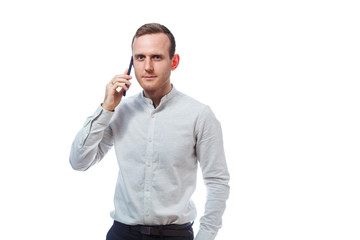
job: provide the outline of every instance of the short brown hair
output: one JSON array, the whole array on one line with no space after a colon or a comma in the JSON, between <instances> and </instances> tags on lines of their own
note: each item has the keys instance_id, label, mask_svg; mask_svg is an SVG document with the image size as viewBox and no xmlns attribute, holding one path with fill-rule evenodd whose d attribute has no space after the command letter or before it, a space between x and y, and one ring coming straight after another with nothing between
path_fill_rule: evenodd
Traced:
<instances>
[{"instance_id":1,"label":"short brown hair","mask_svg":"<svg viewBox=\"0 0 360 240\"><path fill-rule=\"evenodd\" d=\"M161 33L165 33L168 37L170 41L170 45L169 54L171 59L174 56L175 52L176 45L174 36L173 35L170 31L169 29L162 25L157 23L148 23L150 24L145 24L138 29L135 34L132 40L132 47L135 39L136 38L145 35L150 34Z\"/></svg>"}]
</instances>

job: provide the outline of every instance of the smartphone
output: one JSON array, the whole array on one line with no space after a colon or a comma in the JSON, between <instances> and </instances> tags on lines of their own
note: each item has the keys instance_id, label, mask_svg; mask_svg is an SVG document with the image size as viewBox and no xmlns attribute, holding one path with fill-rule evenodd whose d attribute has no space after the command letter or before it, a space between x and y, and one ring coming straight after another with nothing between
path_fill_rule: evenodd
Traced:
<instances>
[{"instance_id":1,"label":"smartphone","mask_svg":"<svg viewBox=\"0 0 360 240\"><path fill-rule=\"evenodd\" d=\"M127 75L130 75L133 63L133 57L131 57L131 58L128 70ZM124 89L123 94L123 96L126 96L126 92Z\"/></svg>"}]
</instances>

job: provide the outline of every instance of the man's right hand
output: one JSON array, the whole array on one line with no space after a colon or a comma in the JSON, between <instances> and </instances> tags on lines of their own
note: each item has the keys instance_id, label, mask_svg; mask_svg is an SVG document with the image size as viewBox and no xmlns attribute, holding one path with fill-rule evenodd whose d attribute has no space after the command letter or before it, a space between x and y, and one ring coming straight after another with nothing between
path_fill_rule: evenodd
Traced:
<instances>
[{"instance_id":1,"label":"man's right hand","mask_svg":"<svg viewBox=\"0 0 360 240\"><path fill-rule=\"evenodd\" d=\"M130 79L132 79L131 75L127 75L128 69L123 73L124 74L114 76L114 78L106 85L106 89L104 101L102 104L103 108L109 111L113 111L118 105L122 99L124 90L128 90L131 84ZM119 92L115 89L120 88L122 89Z\"/></svg>"}]
</instances>

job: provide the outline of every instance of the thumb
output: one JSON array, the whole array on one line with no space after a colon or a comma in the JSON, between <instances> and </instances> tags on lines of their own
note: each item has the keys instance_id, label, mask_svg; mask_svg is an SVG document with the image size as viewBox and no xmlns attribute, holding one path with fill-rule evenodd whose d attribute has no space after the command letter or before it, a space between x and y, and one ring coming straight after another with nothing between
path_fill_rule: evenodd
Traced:
<instances>
[{"instance_id":1,"label":"thumb","mask_svg":"<svg viewBox=\"0 0 360 240\"><path fill-rule=\"evenodd\" d=\"M128 75L128 69L127 67L124 73L126 75Z\"/></svg>"}]
</instances>

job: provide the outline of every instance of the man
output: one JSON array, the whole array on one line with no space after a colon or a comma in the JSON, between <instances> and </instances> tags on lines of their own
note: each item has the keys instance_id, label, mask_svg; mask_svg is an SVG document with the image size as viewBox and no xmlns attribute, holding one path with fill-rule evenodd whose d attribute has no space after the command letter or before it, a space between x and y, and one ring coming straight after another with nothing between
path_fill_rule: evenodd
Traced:
<instances>
[{"instance_id":1,"label":"man","mask_svg":"<svg viewBox=\"0 0 360 240\"><path fill-rule=\"evenodd\" d=\"M70 155L70 163L75 170L85 170L101 160L110 148L114 146L119 167L118 177L114 199L115 210L110 213L115 222L107 234L107 240L150 239L193 239L192 223L196 216L196 210L191 198L196 186L198 162L200 164L207 189L207 198L204 215L200 220L200 229L196 236L196 240L209 240L214 239L221 224L221 220L229 193L229 174L227 169L223 147L221 127L209 107L177 91L170 81L171 71L175 70L179 63L179 55L175 53L175 40L172 34L165 26L153 23L144 25L137 30L132 42L133 64L136 77L143 90L140 94L123 99L123 93L131 87L130 76L125 73L114 77L107 85L104 101L87 121L74 140Z\"/></svg>"}]
</instances>

